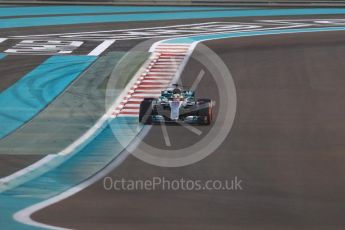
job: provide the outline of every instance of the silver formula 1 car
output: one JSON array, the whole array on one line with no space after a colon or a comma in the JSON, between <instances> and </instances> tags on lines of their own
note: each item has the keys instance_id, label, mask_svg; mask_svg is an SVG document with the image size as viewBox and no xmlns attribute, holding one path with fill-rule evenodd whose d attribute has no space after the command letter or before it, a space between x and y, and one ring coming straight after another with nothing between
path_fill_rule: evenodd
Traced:
<instances>
[{"instance_id":1,"label":"silver formula 1 car","mask_svg":"<svg viewBox=\"0 0 345 230\"><path fill-rule=\"evenodd\" d=\"M196 100L194 91L188 90L183 90L176 85L173 85L176 87L166 89L161 92L161 96L158 98L146 98L142 101L140 105L139 118L139 122L143 124L151 124L172 123L185 122L190 124L209 125L212 120L213 104L211 99L200 99Z\"/></svg>"}]
</instances>

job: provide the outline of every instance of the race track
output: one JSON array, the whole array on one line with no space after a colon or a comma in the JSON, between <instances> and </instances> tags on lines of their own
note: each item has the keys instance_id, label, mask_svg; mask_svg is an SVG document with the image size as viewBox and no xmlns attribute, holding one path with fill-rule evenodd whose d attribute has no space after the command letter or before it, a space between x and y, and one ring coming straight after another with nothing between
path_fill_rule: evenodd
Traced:
<instances>
[{"instance_id":1,"label":"race track","mask_svg":"<svg viewBox=\"0 0 345 230\"><path fill-rule=\"evenodd\" d=\"M178 228L191 229L341 229L344 224L342 211L344 207L343 185L338 182L344 180L343 154L344 148L342 137L344 136L343 99L343 51L345 47L342 41L343 32L331 33L307 34L259 37L233 40L228 39L206 42L230 67L236 85L238 100L238 108L234 125L225 142L209 157L195 164L186 167L173 169L150 166L131 156L109 174L112 178L147 179L158 175L173 180L181 177L198 179L240 177L244 182L244 190L231 192L213 191L208 192L182 191L169 192L165 191L138 192L132 191L105 191L102 180L82 192L62 202L42 210L34 215L35 219L43 222L65 227L81 229L93 229L97 227L104 229L174 229ZM174 126L168 128L172 142L183 145L195 141L184 137L191 135L189 130ZM143 140L155 146L165 146L160 127L154 127ZM212 76L205 76L200 84L199 94L204 95L217 91L216 86L208 79ZM194 78L200 67L191 61L183 74L182 80L187 82ZM211 98L217 98L217 94L211 94Z\"/></svg>"},{"instance_id":2,"label":"race track","mask_svg":"<svg viewBox=\"0 0 345 230\"><path fill-rule=\"evenodd\" d=\"M71 229L313 229L343 229L345 225L343 215L345 206L344 189L344 141L345 131L344 66L344 9L266 9L203 9L141 8L140 22L136 22L131 8L98 8L99 12L86 8L81 11L62 7L59 14L35 10L29 13L23 8L20 15L8 13L0 18L5 23L0 32L0 37L6 38L0 45L4 57L0 59L0 68L4 75L0 85L0 104L7 92L15 92L17 103L24 103L25 110L14 122L10 122L2 129L3 137L0 141L0 175L4 177L41 159L51 159L57 166L46 165L29 172L29 179L20 176L7 184L0 184L0 207L7 212L2 216L7 229L39 229L25 224L40 223ZM193 164L180 167L160 167L146 163L124 151L116 132L127 134L120 116L98 131L81 147L69 153L65 149L92 127L105 112L105 83L112 74L112 69L129 50L141 42L150 40L145 47L165 39L175 44L199 41L183 69L180 80L184 86L191 86L202 75L196 89L197 97L215 100L214 120L221 119L220 109L223 86L217 85L216 77L207 66L198 61L204 46L210 48L224 63L230 72L236 91L236 113L229 133L212 154ZM113 179L148 180L157 177L173 180L225 180L235 178L242 180L242 189L236 191L208 190L175 191L153 190L117 191L103 188L105 175ZM188 154L187 148L205 137L216 124L209 126L184 127L179 125L155 126L137 132L144 138L133 151L133 155L150 146L163 150L177 150L182 154ZM42 46L42 41L61 40L63 49L30 50L27 40L37 40L36 46ZM12 215L41 202L42 207L30 217L34 221ZM52 79L37 80L37 66L53 73ZM134 55L131 66L139 68L147 57L142 53ZM61 201L46 207L44 203L66 192L73 196L62 196ZM36 89L34 99L24 97L20 89ZM94 178L101 179L76 194L67 191L81 188ZM204 32L196 31L196 24L215 22ZM2 111L0 119L10 119L6 109L7 104ZM166 29L175 30L173 35L156 34ZM165 131L172 146L167 145ZM52 64L46 60L62 60ZM76 20L64 24L65 19ZM45 23L32 25L46 19ZM19 83L26 80L25 87ZM90 15L96 20L92 24ZM79 19L73 19L79 13Z\"/></svg>"}]
</instances>

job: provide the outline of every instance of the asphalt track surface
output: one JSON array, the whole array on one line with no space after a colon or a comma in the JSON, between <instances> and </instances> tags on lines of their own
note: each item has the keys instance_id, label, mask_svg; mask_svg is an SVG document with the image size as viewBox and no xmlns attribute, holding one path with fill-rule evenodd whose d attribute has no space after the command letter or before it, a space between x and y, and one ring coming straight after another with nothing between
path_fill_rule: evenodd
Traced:
<instances>
[{"instance_id":1,"label":"asphalt track surface","mask_svg":"<svg viewBox=\"0 0 345 230\"><path fill-rule=\"evenodd\" d=\"M212 155L197 163L189 166L176 168L162 168L146 164L131 156L108 175L115 179L149 179L157 176L172 179L188 178L193 179L224 179L238 177L243 180L243 191L105 191L102 180L81 192L57 204L51 206L33 215L35 220L59 226L81 229L260 229L343 229L345 224L343 214L345 207L344 188L344 153L345 147L343 139L345 134L344 107L344 55L345 45L343 41L344 32L321 33L267 36L246 38L215 40L204 43L218 54L230 69L236 86L238 101L238 106L235 121L230 133L223 143ZM211 76L206 73L198 88L199 95L207 95L217 101L217 89ZM195 140L185 138L189 131L175 126L167 128L173 143L184 145ZM182 76L182 80L186 85L194 79L201 67L199 63L190 60ZM154 127L145 138L144 142L157 146L164 146L159 127Z\"/></svg>"},{"instance_id":2,"label":"asphalt track surface","mask_svg":"<svg viewBox=\"0 0 345 230\"><path fill-rule=\"evenodd\" d=\"M345 45L343 41L344 32L326 32L216 40L203 43L211 48L220 56L230 69L236 86L238 101L236 117L231 131L224 143L209 157L193 165L174 169L151 166L131 156L109 174L113 179L150 179L157 176L172 179L188 178L193 179L230 179L236 176L243 180L243 191L105 191L101 180L87 189L55 205L49 207L33 215L35 220L54 225L80 229L230 229L343 229L344 225L343 215L345 207L344 192L344 145L343 139L345 130L344 113L343 66ZM181 23L206 22L210 19L155 22L110 23L27 28L1 30L1 37L31 34L118 29L170 25ZM40 56L29 58L18 55L9 57L6 64L0 62L2 72L7 79L1 81L0 89L6 88L45 58ZM0 168L1 175L7 175L36 161L41 156L33 155L20 156L1 155ZM168 130L174 149L187 146L198 138L190 135L189 131L177 126L169 126ZM219 100L215 84L207 71L198 88L198 96ZM193 60L188 63L181 79L185 85L190 85L203 66ZM161 148L165 148L160 127L154 127L143 141ZM126 51L141 41L116 42L108 51ZM21 62L25 63L18 72L10 68ZM251 18L231 19L231 21L248 21L261 18ZM318 18L336 18L342 16L318 16ZM210 127L200 127L204 134ZM230 19L211 19L215 21L227 21ZM302 18L304 17L274 17L277 18Z\"/></svg>"}]
</instances>

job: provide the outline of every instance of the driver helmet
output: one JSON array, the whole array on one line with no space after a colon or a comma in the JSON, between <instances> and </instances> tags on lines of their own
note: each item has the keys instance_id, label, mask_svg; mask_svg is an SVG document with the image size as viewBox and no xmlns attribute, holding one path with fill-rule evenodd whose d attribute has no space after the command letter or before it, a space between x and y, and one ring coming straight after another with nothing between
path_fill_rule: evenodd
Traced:
<instances>
[{"instance_id":1,"label":"driver helmet","mask_svg":"<svg viewBox=\"0 0 345 230\"><path fill-rule=\"evenodd\" d=\"M173 91L173 94L181 94L181 90L179 88L175 88Z\"/></svg>"}]
</instances>

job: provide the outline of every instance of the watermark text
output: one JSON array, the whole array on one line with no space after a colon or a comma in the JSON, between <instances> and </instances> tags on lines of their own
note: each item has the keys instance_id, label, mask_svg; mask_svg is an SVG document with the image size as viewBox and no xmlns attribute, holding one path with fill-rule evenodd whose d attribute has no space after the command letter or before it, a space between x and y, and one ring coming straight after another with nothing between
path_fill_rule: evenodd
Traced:
<instances>
[{"instance_id":1,"label":"watermark text","mask_svg":"<svg viewBox=\"0 0 345 230\"><path fill-rule=\"evenodd\" d=\"M111 177L105 177L103 180L103 188L108 191L112 190L119 191L153 191L157 190L168 191L226 191L232 191L243 190L243 181L236 176L230 179L214 180L195 180L183 178L175 179L168 179L164 177L153 177L149 179L141 180L143 179L127 179L123 178L119 179L115 179Z\"/></svg>"}]
</instances>

